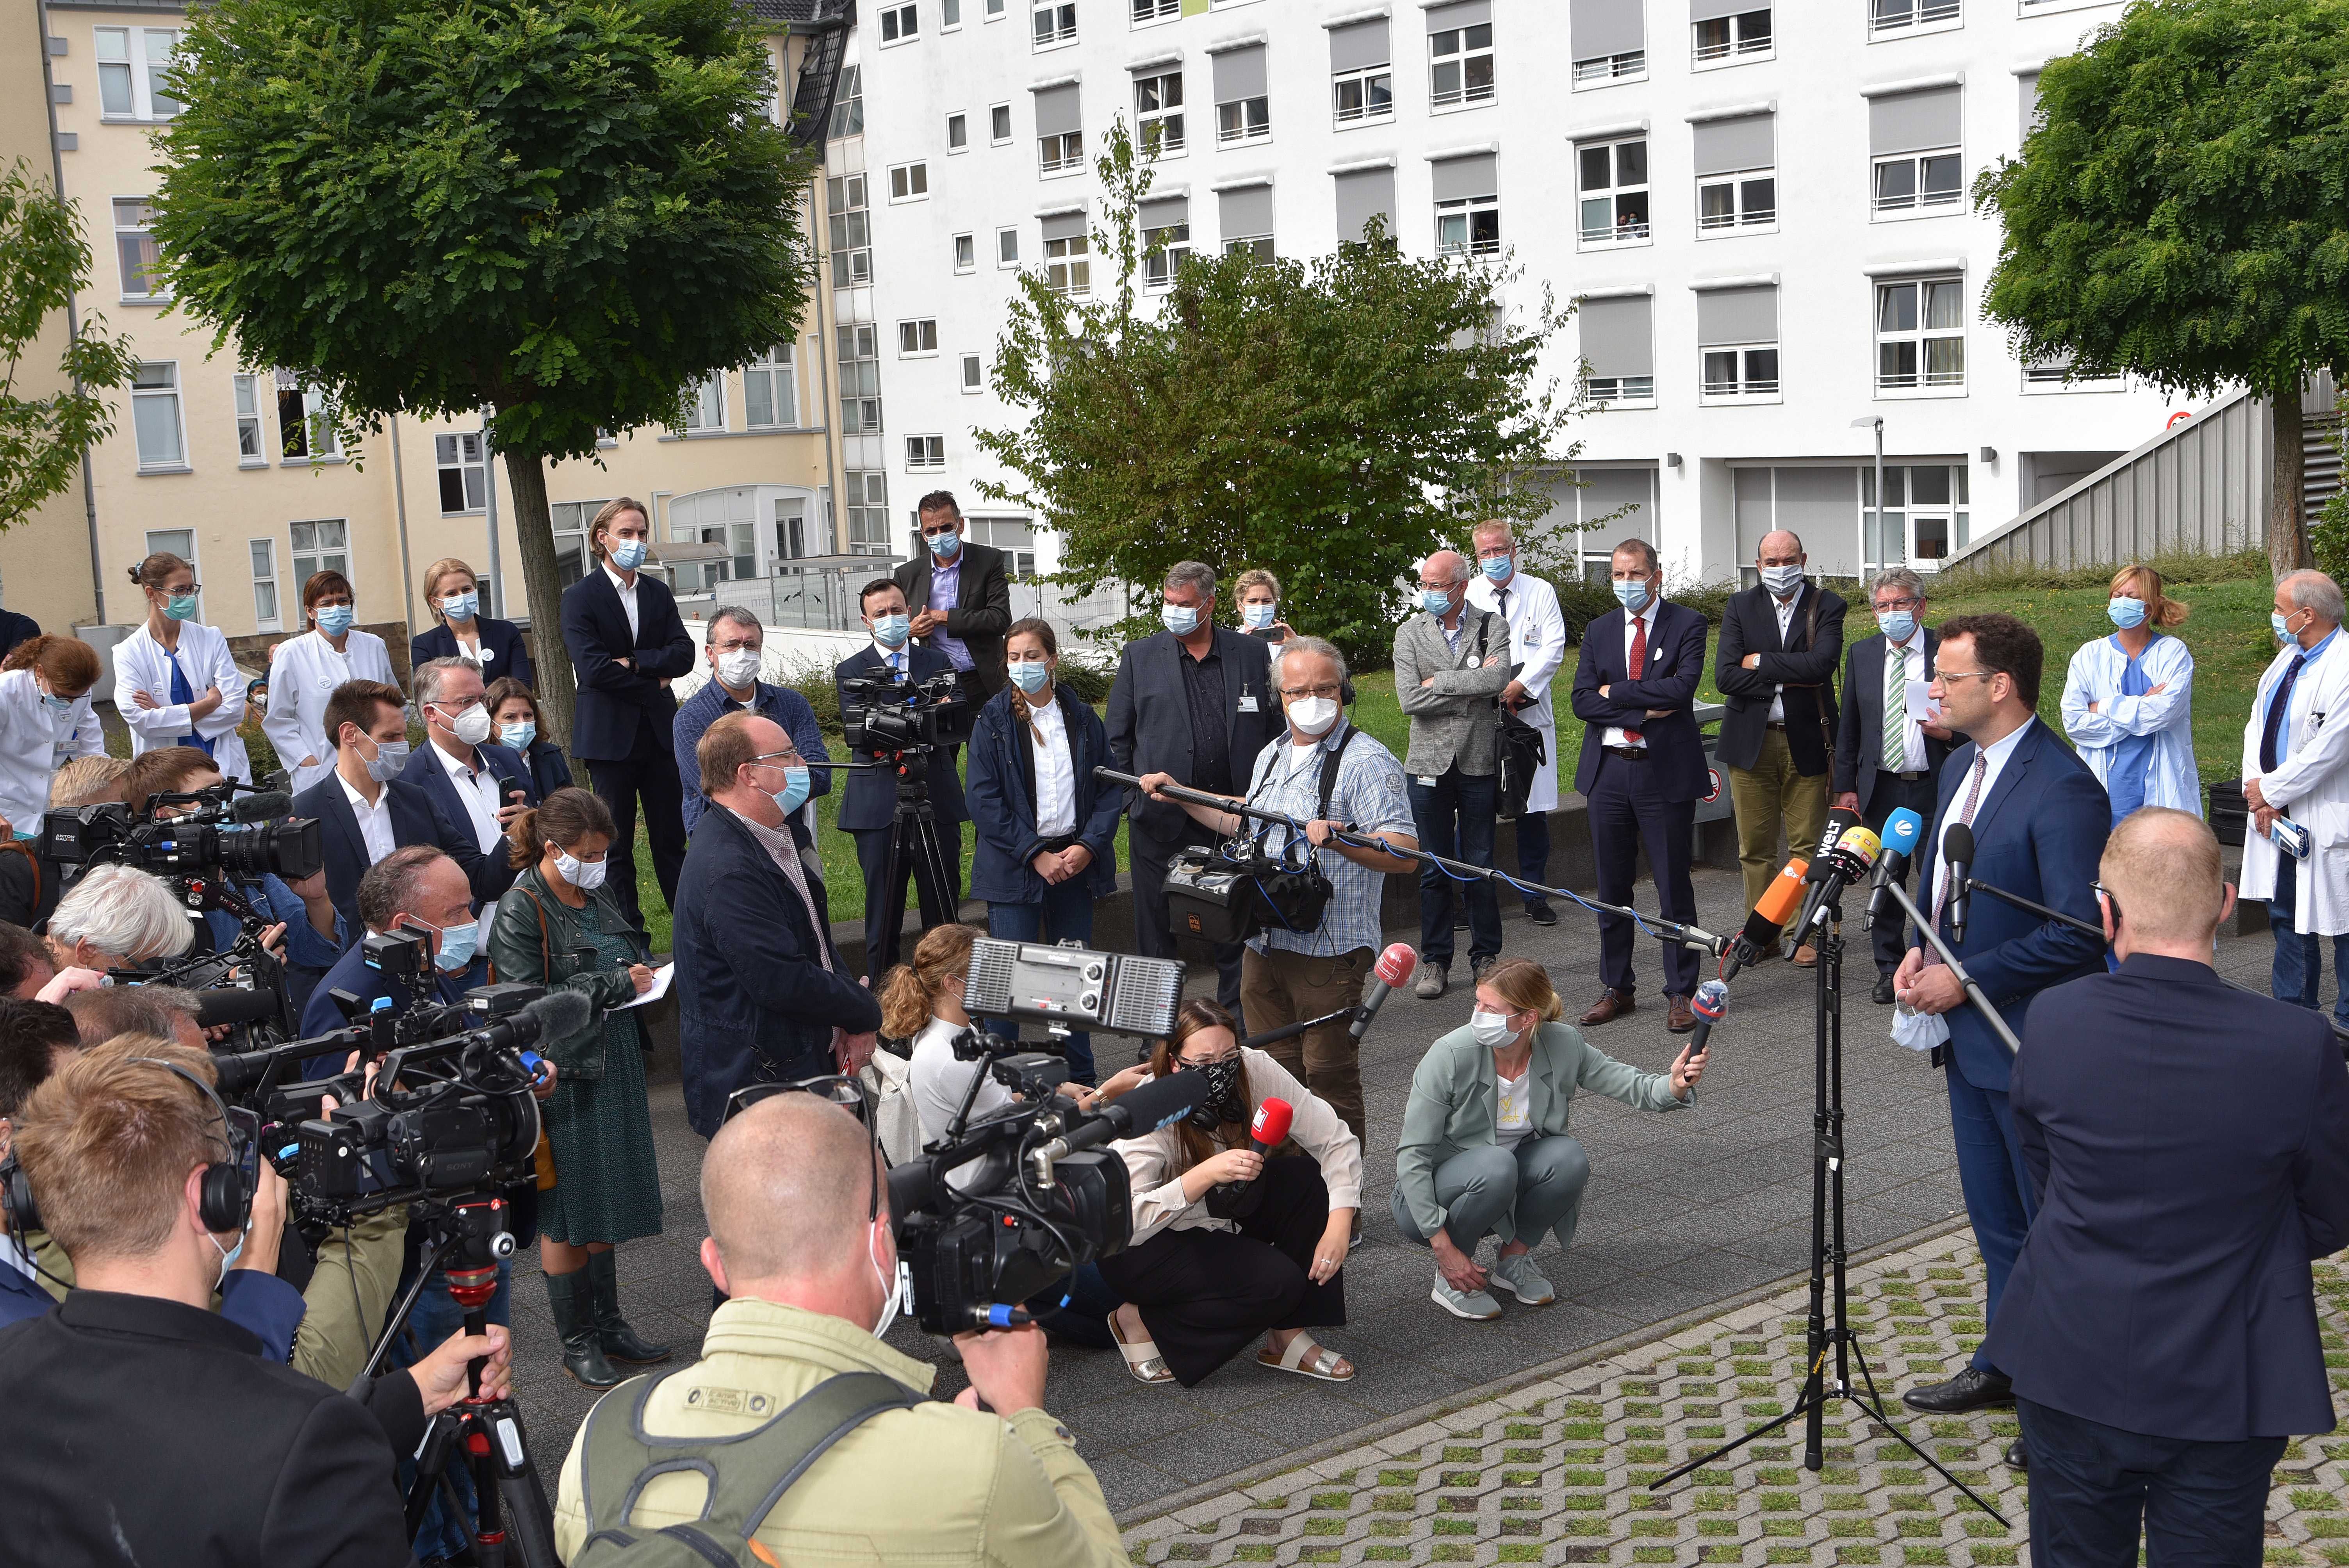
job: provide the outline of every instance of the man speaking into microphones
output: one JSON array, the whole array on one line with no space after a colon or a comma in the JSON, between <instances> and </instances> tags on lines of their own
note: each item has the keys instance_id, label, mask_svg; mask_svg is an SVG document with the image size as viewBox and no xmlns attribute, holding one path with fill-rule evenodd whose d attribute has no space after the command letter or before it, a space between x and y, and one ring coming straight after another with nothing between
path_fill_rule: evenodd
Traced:
<instances>
[{"instance_id":1,"label":"man speaking into microphones","mask_svg":"<svg viewBox=\"0 0 2349 1568\"><path fill-rule=\"evenodd\" d=\"M1920 845L1922 908L2011 1029L2021 1035L2032 999L2044 988L2103 970L2102 945L2087 934L1983 894L1962 923L1951 918L1967 874L2093 924L2099 915L2093 891L2111 819L2106 790L2063 741L2034 717L2044 656L2037 633L2013 616L1993 614L1954 618L1941 627L1930 693L1951 727L1966 738L1944 768L1928 845ZM1935 1054L1946 1075L1961 1185L1987 1275L1987 1313L1994 1316L2034 1208L2008 1099L2013 1060L1989 1024L1967 1005L1963 988L1919 937L1895 975L1896 994L1904 1007L1945 1017L1951 1037ZM2011 1383L1982 1349L1948 1381L1909 1389L1903 1398L1913 1408L1942 1415L2011 1402ZM1951 853L1951 830L1972 842L1971 863Z\"/></svg>"}]
</instances>

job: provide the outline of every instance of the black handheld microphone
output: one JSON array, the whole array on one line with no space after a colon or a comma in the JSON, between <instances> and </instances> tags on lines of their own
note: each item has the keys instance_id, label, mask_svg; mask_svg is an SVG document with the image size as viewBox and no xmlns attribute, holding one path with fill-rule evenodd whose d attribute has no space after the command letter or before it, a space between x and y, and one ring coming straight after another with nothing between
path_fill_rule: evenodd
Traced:
<instances>
[{"instance_id":1,"label":"black handheld microphone","mask_svg":"<svg viewBox=\"0 0 2349 1568\"><path fill-rule=\"evenodd\" d=\"M1859 812L1837 807L1829 811L1820 840L1810 856L1806 880L1814 884L1825 880L1828 869L1827 862L1846 832L1851 828L1860 825L1863 820Z\"/></svg>"},{"instance_id":2,"label":"black handheld microphone","mask_svg":"<svg viewBox=\"0 0 2349 1568\"><path fill-rule=\"evenodd\" d=\"M1100 1116L1043 1146L1042 1152L1053 1160L1099 1144L1142 1134L1188 1117L1206 1099L1208 1088L1205 1073L1185 1071L1149 1080L1104 1107Z\"/></svg>"},{"instance_id":3,"label":"black handheld microphone","mask_svg":"<svg viewBox=\"0 0 2349 1568\"><path fill-rule=\"evenodd\" d=\"M1967 881L1975 853L1974 837L1970 825L1961 821L1949 825L1942 841L1942 857L1946 864L1945 902L1952 939L1959 944L1964 941L1968 910Z\"/></svg>"},{"instance_id":4,"label":"black handheld microphone","mask_svg":"<svg viewBox=\"0 0 2349 1568\"><path fill-rule=\"evenodd\" d=\"M199 1006L195 1020L201 1029L223 1025L238 1025L276 1018L279 1014L279 999L274 990L225 987L198 992Z\"/></svg>"},{"instance_id":5,"label":"black handheld microphone","mask_svg":"<svg viewBox=\"0 0 2349 1568\"><path fill-rule=\"evenodd\" d=\"M1809 941L1813 930L1843 891L1866 876L1878 858L1881 844L1878 835L1864 826L1855 825L1847 830L1837 845L1813 868L1818 878L1794 931L1797 941Z\"/></svg>"},{"instance_id":6,"label":"black handheld microphone","mask_svg":"<svg viewBox=\"0 0 2349 1568\"><path fill-rule=\"evenodd\" d=\"M1759 961L1779 944L1786 921L1801 902L1809 870L1808 862L1798 857L1790 860L1773 879L1730 948L1720 976L1724 981L1733 977L1743 966Z\"/></svg>"}]
</instances>

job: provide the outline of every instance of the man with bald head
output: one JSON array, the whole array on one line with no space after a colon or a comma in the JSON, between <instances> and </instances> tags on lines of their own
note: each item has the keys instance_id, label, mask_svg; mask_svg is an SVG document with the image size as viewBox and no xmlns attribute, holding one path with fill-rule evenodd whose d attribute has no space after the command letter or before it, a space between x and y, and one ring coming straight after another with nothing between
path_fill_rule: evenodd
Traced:
<instances>
[{"instance_id":1,"label":"man with bald head","mask_svg":"<svg viewBox=\"0 0 2349 1568\"><path fill-rule=\"evenodd\" d=\"M2271 1470L2291 1435L2332 1430L2334 1416L2313 1299L2310 1262L2349 1245L2349 1072L2321 1015L2223 985L2210 966L2214 936L2235 903L2210 828L2191 813L2146 807L2112 831L2099 867L2099 899L2119 968L2047 989L2032 1003L2010 1087L2012 1114L2039 1206L1989 1328L1988 1355L2012 1379L2028 1450L2033 1558L2053 1568L2137 1562L2141 1527L2149 1563L2259 1563Z\"/></svg>"},{"instance_id":2,"label":"man with bald head","mask_svg":"<svg viewBox=\"0 0 2349 1568\"><path fill-rule=\"evenodd\" d=\"M1065 1429L1040 1408L1047 1365L1045 1337L1035 1326L956 1336L971 1385L951 1404L928 1399L936 1368L891 1348L882 1338L896 1315L898 1265L886 1186L868 1133L852 1113L813 1094L782 1092L759 1101L719 1130L703 1163L699 1192L709 1232L699 1251L704 1267L726 1300L710 1319L700 1362L652 1386L637 1409L625 1398L590 1415L588 1425L636 1422L653 1439L700 1445L741 1438L770 1423L816 1387L844 1374L877 1374L901 1387L905 1399L852 1428L783 1492L753 1536L767 1560L1037 1566L1124 1564L1126 1555L1099 1486ZM584 1426L562 1470L554 1530L560 1555L573 1562L592 1529L659 1530L698 1518L708 1485L698 1473L662 1474L647 1484L625 1519L616 1517L645 1460L639 1452L584 1474L605 1450ZM759 1448L742 1440L711 1456L727 1482L761 1495L781 1477L735 1472Z\"/></svg>"},{"instance_id":3,"label":"man with bald head","mask_svg":"<svg viewBox=\"0 0 2349 1568\"><path fill-rule=\"evenodd\" d=\"M1737 827L1744 894L1749 913L1766 891L1782 861L1779 848L1782 827L1789 855L1811 857L1825 827L1838 716L1832 686L1842 652L1846 602L1806 578L1806 553L1798 536L1780 529L1764 535L1755 551L1756 585L1729 597L1718 643L1716 682L1728 709L1721 724L1717 758L1726 767ZM1816 962L1806 944L1793 955L1798 965Z\"/></svg>"},{"instance_id":4,"label":"man with bald head","mask_svg":"<svg viewBox=\"0 0 2349 1568\"><path fill-rule=\"evenodd\" d=\"M1510 681L1511 646L1508 622L1496 612L1471 605L1466 595L1474 571L1461 552L1443 549L1424 560L1418 577L1416 611L1396 631L1392 666L1400 705L1412 722L1403 771L1419 845L1435 854L1489 868L1494 864L1498 770L1496 740L1499 695ZM1462 886L1436 867L1423 864L1419 874L1423 924L1417 996L1432 1000L1444 995L1454 954L1454 898L1464 898L1471 934L1470 980L1496 960L1503 942L1495 884L1483 880Z\"/></svg>"}]
</instances>

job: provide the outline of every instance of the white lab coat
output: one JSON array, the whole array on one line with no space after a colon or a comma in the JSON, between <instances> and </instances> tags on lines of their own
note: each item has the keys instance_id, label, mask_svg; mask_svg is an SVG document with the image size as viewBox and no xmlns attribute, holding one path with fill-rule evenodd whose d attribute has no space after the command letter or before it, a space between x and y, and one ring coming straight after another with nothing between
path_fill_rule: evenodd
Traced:
<instances>
[{"instance_id":1,"label":"white lab coat","mask_svg":"<svg viewBox=\"0 0 2349 1568\"><path fill-rule=\"evenodd\" d=\"M1548 686L1563 665L1568 645L1563 617L1553 585L1519 570L1508 580L1509 602L1506 617L1511 635L1513 658L1523 665L1516 677L1535 702L1518 711L1518 717L1544 732L1546 758L1532 783L1526 803L1527 810L1548 812L1558 804L1557 772L1558 748L1556 711ZM1499 590L1480 570L1467 591L1467 601L1481 610L1491 613L1500 609Z\"/></svg>"},{"instance_id":2,"label":"white lab coat","mask_svg":"<svg viewBox=\"0 0 2349 1568\"><path fill-rule=\"evenodd\" d=\"M2245 729L2241 778L2260 780L2267 801L2312 833L2312 853L2297 866L2294 929L2305 935L2349 934L2349 636L2337 638L2319 660L2303 667L2294 696L2288 744L2280 747L2281 766L2262 776L2259 758L2268 696L2300 649L2288 644L2265 671ZM2271 840L2247 828L2240 892L2246 899L2265 902L2275 892L2279 851Z\"/></svg>"},{"instance_id":3,"label":"white lab coat","mask_svg":"<svg viewBox=\"0 0 2349 1568\"><path fill-rule=\"evenodd\" d=\"M205 718L190 724L188 704L171 704L171 657L144 623L114 648L116 706L129 730L133 755L174 745L191 730L213 743L212 759L223 777L253 783L247 749L236 731L246 712L245 678L236 665L223 635L209 625L186 621L179 626L179 665L191 691L199 696L216 685L223 701ZM144 691L159 707L140 708L132 694Z\"/></svg>"},{"instance_id":4,"label":"white lab coat","mask_svg":"<svg viewBox=\"0 0 2349 1568\"><path fill-rule=\"evenodd\" d=\"M2165 634L2152 638L2141 661L2147 684L2167 689L2140 696L2123 696L2118 690L2128 661L2106 635L2081 646L2071 658L2062 701L2063 725L2083 760L2109 791L2119 743L2126 738L2151 736L2155 738L2143 803L2202 814L2202 799L2191 736L2192 656L2181 639ZM2090 702L2098 705L2099 712L2088 712Z\"/></svg>"},{"instance_id":5,"label":"white lab coat","mask_svg":"<svg viewBox=\"0 0 2349 1568\"><path fill-rule=\"evenodd\" d=\"M322 634L314 630L276 645L269 677L269 702L262 727L278 753L280 765L291 774L291 789L295 794L324 779L332 769L334 753L324 730L324 710L334 689L347 680L367 679L398 686L384 640L356 627L347 634L345 652L338 655ZM316 767L298 766L305 756L316 758Z\"/></svg>"},{"instance_id":6,"label":"white lab coat","mask_svg":"<svg viewBox=\"0 0 2349 1568\"><path fill-rule=\"evenodd\" d=\"M103 731L86 694L64 715L54 715L42 699L33 669L23 668L0 674L0 815L16 833L38 834L47 805L50 779L57 765L75 756L105 754Z\"/></svg>"}]
</instances>

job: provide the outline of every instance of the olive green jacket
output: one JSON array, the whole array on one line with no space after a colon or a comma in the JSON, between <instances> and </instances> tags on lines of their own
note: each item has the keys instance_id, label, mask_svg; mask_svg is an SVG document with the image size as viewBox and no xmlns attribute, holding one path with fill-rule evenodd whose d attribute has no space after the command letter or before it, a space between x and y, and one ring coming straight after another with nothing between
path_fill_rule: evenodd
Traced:
<instances>
[{"instance_id":1,"label":"olive green jacket","mask_svg":"<svg viewBox=\"0 0 2349 1568\"><path fill-rule=\"evenodd\" d=\"M1498 1108L1498 1078L1492 1049L1476 1044L1471 1028L1464 1026L1436 1039L1415 1069L1397 1153L1396 1185L1421 1235L1433 1236L1449 1215L1436 1199L1434 1173L1445 1161L1466 1149L1493 1145ZM1675 1110L1689 1103L1674 1098L1669 1074L1646 1073L1608 1057L1588 1044L1576 1028L1562 1023L1543 1023L1536 1028L1528 1067L1530 1106L1527 1137L1551 1136L1568 1132L1569 1103L1581 1087L1643 1110ZM1504 1243L1516 1240L1511 1217L1504 1213L1495 1228Z\"/></svg>"},{"instance_id":2,"label":"olive green jacket","mask_svg":"<svg viewBox=\"0 0 2349 1568\"><path fill-rule=\"evenodd\" d=\"M884 1412L849 1431L785 1492L754 1535L781 1563L934 1568L1124 1568L1128 1557L1098 1482L1080 1457L1067 1429L1040 1408L1004 1417L931 1401ZM936 1369L889 1347L854 1323L790 1305L738 1296L716 1309L703 1342L704 1359L663 1379L652 1391L642 1419L646 1431L687 1439L734 1437L763 1425L819 1384L843 1372L877 1372L917 1393L929 1393ZM628 1520L649 1532L697 1519L708 1489L703 1477L689 1470L659 1475L647 1482ZM589 1529L581 1505L583 1448L576 1438L562 1468L554 1522L556 1551L564 1562L575 1561ZM636 1476L594 1476L597 1498L625 1498Z\"/></svg>"},{"instance_id":3,"label":"olive green jacket","mask_svg":"<svg viewBox=\"0 0 2349 1568\"><path fill-rule=\"evenodd\" d=\"M523 870L507 893L502 896L488 937L487 955L500 980L576 991L596 1005L597 1014L589 1026L569 1037L538 1045L539 1053L556 1064L559 1078L600 1079L605 1071L604 1011L632 1000L636 990L625 969L605 965L576 911L561 902L535 865ZM627 934L641 962L648 954L648 934L619 906L607 883L589 895L604 932Z\"/></svg>"}]
</instances>

